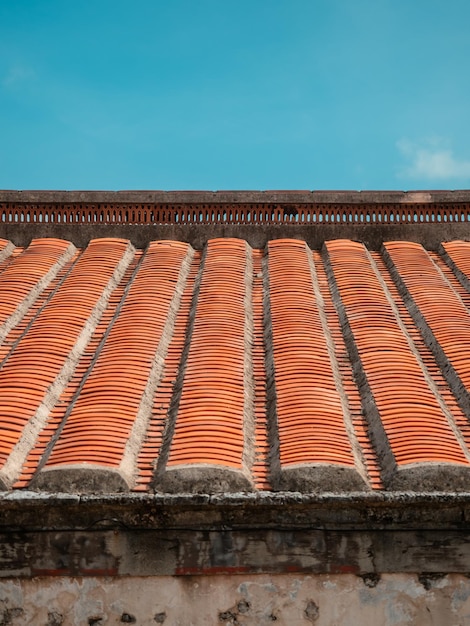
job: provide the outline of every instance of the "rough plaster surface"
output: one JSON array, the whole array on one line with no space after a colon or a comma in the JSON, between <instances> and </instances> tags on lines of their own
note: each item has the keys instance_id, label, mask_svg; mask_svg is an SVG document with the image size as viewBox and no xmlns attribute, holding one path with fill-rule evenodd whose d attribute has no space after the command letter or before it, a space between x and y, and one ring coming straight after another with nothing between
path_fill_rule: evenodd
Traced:
<instances>
[{"instance_id":1,"label":"rough plaster surface","mask_svg":"<svg viewBox=\"0 0 470 626\"><path fill-rule=\"evenodd\" d=\"M79 578L39 578L21 581L11 580L0 585L0 624L46 626L93 625L133 623L142 626L165 624L173 626L244 626L270 624L289 626L314 624L318 626L403 626L407 625L432 626L464 626L470 623L470 580L462 575L432 576L425 578L412 574L390 574L379 577L359 577L349 574L316 576L287 574L278 576L250 575L185 577Z\"/></svg>"},{"instance_id":2,"label":"rough plaster surface","mask_svg":"<svg viewBox=\"0 0 470 626\"><path fill-rule=\"evenodd\" d=\"M162 225L112 224L80 224L78 228L76 224L40 223L29 224L21 223L0 223L0 237L11 240L15 245L28 246L33 238L48 237L56 237L71 241L78 247L84 247L93 239L103 237L115 237L129 239L136 248L145 248L152 240L165 239L189 242L196 250L201 250L210 238L231 237L244 239L254 248L263 248L270 239L295 238L305 241L312 249L320 249L324 242L331 239L345 238L363 242L369 249L379 250L383 242L398 240L414 241L420 243L429 250L437 250L443 241L455 239L468 239L468 223L456 222L445 223L349 224L310 224L283 223L279 224L166 224Z\"/></svg>"}]
</instances>

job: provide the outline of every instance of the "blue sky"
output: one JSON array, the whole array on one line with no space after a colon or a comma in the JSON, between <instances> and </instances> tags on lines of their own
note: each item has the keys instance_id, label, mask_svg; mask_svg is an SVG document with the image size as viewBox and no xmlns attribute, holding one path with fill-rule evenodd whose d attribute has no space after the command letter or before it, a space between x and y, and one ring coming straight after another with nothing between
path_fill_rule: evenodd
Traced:
<instances>
[{"instance_id":1,"label":"blue sky","mask_svg":"<svg viewBox=\"0 0 470 626\"><path fill-rule=\"evenodd\" d=\"M464 0L83 0L0 0L0 189L441 189L470 188L470 2Z\"/></svg>"}]
</instances>

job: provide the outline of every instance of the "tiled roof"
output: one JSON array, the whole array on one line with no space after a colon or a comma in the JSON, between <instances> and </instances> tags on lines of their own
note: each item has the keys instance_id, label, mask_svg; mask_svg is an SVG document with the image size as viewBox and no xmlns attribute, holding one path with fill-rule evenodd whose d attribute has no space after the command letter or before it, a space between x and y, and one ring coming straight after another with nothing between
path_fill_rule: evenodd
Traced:
<instances>
[{"instance_id":1,"label":"tiled roof","mask_svg":"<svg viewBox=\"0 0 470 626\"><path fill-rule=\"evenodd\" d=\"M437 252L408 241L388 241L378 253L353 240L334 239L313 250L301 239L272 239L264 249L252 248L245 239L211 238L201 251L182 241L155 240L142 251L123 238L93 239L84 249L60 239L35 239L25 249L3 239L0 243L0 488L82 492L153 491L169 493L274 490L309 492L378 491L470 491L470 241L445 242Z\"/></svg>"}]
</instances>

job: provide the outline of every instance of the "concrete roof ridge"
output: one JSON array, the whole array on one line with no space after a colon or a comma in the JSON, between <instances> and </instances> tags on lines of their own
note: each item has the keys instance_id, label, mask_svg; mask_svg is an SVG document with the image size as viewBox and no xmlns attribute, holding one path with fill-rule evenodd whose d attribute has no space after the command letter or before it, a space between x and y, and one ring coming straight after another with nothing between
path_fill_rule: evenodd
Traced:
<instances>
[{"instance_id":1,"label":"concrete roof ridge","mask_svg":"<svg viewBox=\"0 0 470 626\"><path fill-rule=\"evenodd\" d=\"M395 190L293 190L143 190L0 190L0 202L39 203L162 203L174 204L185 203L298 203L355 204L370 203L374 204L401 203L427 203L470 202L470 190L409 190L405 191Z\"/></svg>"}]
</instances>

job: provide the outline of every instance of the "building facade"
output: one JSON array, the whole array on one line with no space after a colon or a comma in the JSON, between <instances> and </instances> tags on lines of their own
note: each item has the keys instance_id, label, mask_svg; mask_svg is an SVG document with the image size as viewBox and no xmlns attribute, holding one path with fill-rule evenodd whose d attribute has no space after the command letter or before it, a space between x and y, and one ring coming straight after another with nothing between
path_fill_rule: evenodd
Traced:
<instances>
[{"instance_id":1,"label":"building facade","mask_svg":"<svg viewBox=\"0 0 470 626\"><path fill-rule=\"evenodd\" d=\"M0 624L229 624L440 624L447 626L470 624L470 395L470 282L470 192L5 192L0 192L0 360L0 533Z\"/></svg>"}]
</instances>

